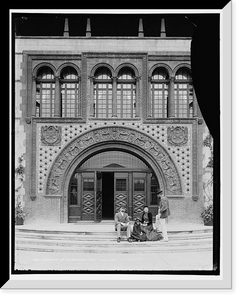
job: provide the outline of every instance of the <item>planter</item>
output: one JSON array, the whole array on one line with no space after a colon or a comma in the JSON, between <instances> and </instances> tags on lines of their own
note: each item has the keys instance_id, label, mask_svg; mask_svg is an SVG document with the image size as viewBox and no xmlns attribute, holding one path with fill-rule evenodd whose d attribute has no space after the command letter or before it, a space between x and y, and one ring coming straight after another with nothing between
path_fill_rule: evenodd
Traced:
<instances>
[{"instance_id":1,"label":"planter","mask_svg":"<svg viewBox=\"0 0 243 300\"><path fill-rule=\"evenodd\" d=\"M204 223L204 226L213 226L213 220L210 221L206 223Z\"/></svg>"},{"instance_id":2,"label":"planter","mask_svg":"<svg viewBox=\"0 0 243 300\"><path fill-rule=\"evenodd\" d=\"M23 225L24 224L24 220L22 218L16 217L15 221L15 225Z\"/></svg>"}]
</instances>

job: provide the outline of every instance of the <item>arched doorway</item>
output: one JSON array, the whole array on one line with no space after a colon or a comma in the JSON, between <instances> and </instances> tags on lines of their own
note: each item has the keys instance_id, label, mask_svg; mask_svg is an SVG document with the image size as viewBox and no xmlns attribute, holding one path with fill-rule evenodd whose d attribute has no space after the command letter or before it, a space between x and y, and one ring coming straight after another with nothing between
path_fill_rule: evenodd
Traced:
<instances>
[{"instance_id":1,"label":"arched doorway","mask_svg":"<svg viewBox=\"0 0 243 300\"><path fill-rule=\"evenodd\" d=\"M65 223L68 222L69 207L68 206L70 181L77 167L81 165L90 158L96 154L112 150L127 152L137 157L152 169L158 180L159 187L164 187L166 195L182 195L182 190L181 179L175 163L164 147L157 141L143 132L122 126L114 126L97 127L78 136L65 146L60 153L55 159L49 171L45 186L46 192L46 196L56 197L60 197L60 221ZM96 202L95 213L99 210L99 202ZM95 180L98 178L95 176Z\"/></svg>"},{"instance_id":2,"label":"arched doorway","mask_svg":"<svg viewBox=\"0 0 243 300\"><path fill-rule=\"evenodd\" d=\"M156 193L159 186L157 178L150 166L136 156L125 151L111 149L94 155L78 166L75 170L70 180L68 196L68 218L69 222L74 222L82 220L92 220L97 221L114 219L114 214L118 211L121 206L125 207L129 215L133 219L141 216L144 205L149 205L152 209L156 210L157 206L157 198Z\"/></svg>"}]
</instances>

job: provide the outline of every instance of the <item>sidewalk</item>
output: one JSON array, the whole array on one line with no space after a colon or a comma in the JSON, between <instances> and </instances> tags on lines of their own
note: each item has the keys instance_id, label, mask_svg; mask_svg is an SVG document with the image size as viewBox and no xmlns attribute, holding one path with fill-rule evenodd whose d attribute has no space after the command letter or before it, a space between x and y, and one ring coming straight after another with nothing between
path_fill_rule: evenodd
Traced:
<instances>
[{"instance_id":1,"label":"sidewalk","mask_svg":"<svg viewBox=\"0 0 243 300\"><path fill-rule=\"evenodd\" d=\"M55 270L59 271L64 270L72 270L79 271L94 270L98 271L113 270L111 271L120 270L142 270L153 271L157 270L161 271L168 270L212 270L212 251L181 253L170 253L138 254L113 254L75 253L54 253L38 252L16 251L15 268L19 270L44 270L48 271Z\"/></svg>"}]
</instances>

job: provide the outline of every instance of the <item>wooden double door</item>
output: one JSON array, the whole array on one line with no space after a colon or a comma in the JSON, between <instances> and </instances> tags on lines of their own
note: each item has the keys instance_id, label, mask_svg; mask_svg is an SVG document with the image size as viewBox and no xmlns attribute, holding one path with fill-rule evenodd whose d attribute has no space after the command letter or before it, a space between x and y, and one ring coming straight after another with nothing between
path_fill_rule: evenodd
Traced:
<instances>
[{"instance_id":1,"label":"wooden double door","mask_svg":"<svg viewBox=\"0 0 243 300\"><path fill-rule=\"evenodd\" d=\"M94 171L77 172L73 177L70 184L69 199L69 222L75 222L81 220L90 220L98 222L102 220L114 219L114 216L121 206L125 207L127 212L133 219L141 216L144 206L147 202L150 195L150 182L151 174L147 172L132 171L128 172L104 171Z\"/></svg>"}]
</instances>

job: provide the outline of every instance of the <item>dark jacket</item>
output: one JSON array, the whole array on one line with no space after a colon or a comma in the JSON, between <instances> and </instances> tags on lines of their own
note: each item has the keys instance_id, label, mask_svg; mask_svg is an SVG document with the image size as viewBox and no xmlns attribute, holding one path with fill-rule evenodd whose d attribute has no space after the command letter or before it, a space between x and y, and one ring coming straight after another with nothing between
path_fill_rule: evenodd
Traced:
<instances>
[{"instance_id":1,"label":"dark jacket","mask_svg":"<svg viewBox=\"0 0 243 300\"><path fill-rule=\"evenodd\" d=\"M168 217L170 215L170 211L169 204L167 197L162 197L160 202L159 204L160 214L160 218L164 219Z\"/></svg>"},{"instance_id":2,"label":"dark jacket","mask_svg":"<svg viewBox=\"0 0 243 300\"><path fill-rule=\"evenodd\" d=\"M152 223L152 213L150 212L148 212L148 223L149 221L148 225L151 225ZM144 221L144 219L145 211L142 215L141 219L141 223L145 222Z\"/></svg>"}]
</instances>

